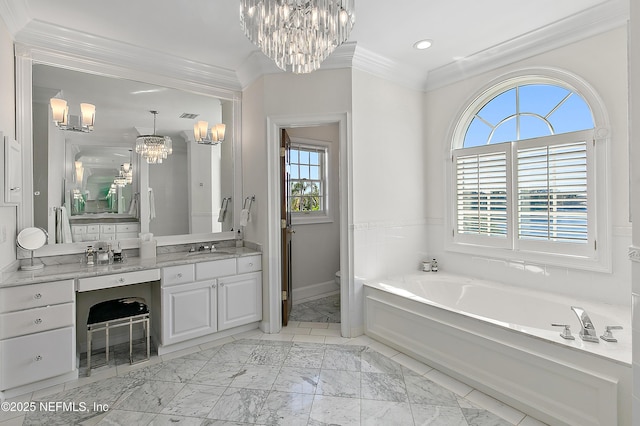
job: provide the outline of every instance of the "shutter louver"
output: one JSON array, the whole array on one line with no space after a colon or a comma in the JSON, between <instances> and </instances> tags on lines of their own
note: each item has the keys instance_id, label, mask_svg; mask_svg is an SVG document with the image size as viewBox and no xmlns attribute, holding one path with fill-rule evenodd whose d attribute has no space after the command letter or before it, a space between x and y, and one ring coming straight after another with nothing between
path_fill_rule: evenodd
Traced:
<instances>
[{"instance_id":1,"label":"shutter louver","mask_svg":"<svg viewBox=\"0 0 640 426\"><path fill-rule=\"evenodd\" d=\"M507 238L508 229L507 196L507 165L506 152L495 152L463 155L459 152L455 154L457 199L457 233L462 234L473 234Z\"/></svg>"},{"instance_id":2,"label":"shutter louver","mask_svg":"<svg viewBox=\"0 0 640 426\"><path fill-rule=\"evenodd\" d=\"M588 243L587 193L587 143L584 141L517 149L518 207L518 235L520 239L551 241Z\"/></svg>"}]
</instances>

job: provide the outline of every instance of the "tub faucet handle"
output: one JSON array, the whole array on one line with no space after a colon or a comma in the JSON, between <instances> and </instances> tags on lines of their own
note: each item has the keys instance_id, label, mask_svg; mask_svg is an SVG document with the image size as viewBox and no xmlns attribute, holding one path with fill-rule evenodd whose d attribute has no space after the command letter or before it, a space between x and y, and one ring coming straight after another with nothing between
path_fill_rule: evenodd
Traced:
<instances>
[{"instance_id":1,"label":"tub faucet handle","mask_svg":"<svg viewBox=\"0 0 640 426\"><path fill-rule=\"evenodd\" d=\"M613 326L606 326L606 329L603 335L600 336L601 339L606 341L609 342L617 342L617 340L613 335L611 331L612 330L620 330L624 328L621 326L615 325Z\"/></svg>"},{"instance_id":2,"label":"tub faucet handle","mask_svg":"<svg viewBox=\"0 0 640 426\"><path fill-rule=\"evenodd\" d=\"M564 329L560 334L561 337L568 340L575 340L575 338L571 333L569 324L560 324L552 323L551 326L560 327L564 327Z\"/></svg>"}]
</instances>

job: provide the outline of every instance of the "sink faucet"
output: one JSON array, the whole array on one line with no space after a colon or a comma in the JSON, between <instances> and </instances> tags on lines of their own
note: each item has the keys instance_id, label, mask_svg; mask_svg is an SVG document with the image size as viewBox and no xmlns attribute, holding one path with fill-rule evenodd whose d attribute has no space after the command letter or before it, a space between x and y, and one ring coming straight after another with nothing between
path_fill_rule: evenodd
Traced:
<instances>
[{"instance_id":1,"label":"sink faucet","mask_svg":"<svg viewBox=\"0 0 640 426\"><path fill-rule=\"evenodd\" d=\"M215 252L216 250L216 249L213 242L211 242L209 246L205 245L200 245L198 249L198 251L206 251Z\"/></svg>"},{"instance_id":2,"label":"sink faucet","mask_svg":"<svg viewBox=\"0 0 640 426\"><path fill-rule=\"evenodd\" d=\"M596 333L595 328L591 320L588 315L583 308L574 306L571 307L571 308L577 316L580 322L581 328L579 335L583 340L595 343L600 343Z\"/></svg>"}]
</instances>

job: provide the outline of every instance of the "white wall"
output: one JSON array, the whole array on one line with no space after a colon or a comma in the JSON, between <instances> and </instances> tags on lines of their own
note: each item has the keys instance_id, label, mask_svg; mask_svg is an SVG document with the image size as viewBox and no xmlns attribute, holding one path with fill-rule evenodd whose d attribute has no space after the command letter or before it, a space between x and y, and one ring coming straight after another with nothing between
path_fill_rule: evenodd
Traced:
<instances>
[{"instance_id":1,"label":"white wall","mask_svg":"<svg viewBox=\"0 0 640 426\"><path fill-rule=\"evenodd\" d=\"M242 115L243 196L257 195L252 210L252 220L245 229L245 239L263 244L263 284L264 288L263 311L264 321L268 321L272 312L269 305L268 290L270 285L278 285L269 281L270 272L268 262L278 254L270 253L268 245L267 189L268 163L266 117L285 116L308 117L327 114L351 112L351 71L347 69L314 72L306 75L278 74L267 75L258 79L243 91Z\"/></svg>"},{"instance_id":2,"label":"white wall","mask_svg":"<svg viewBox=\"0 0 640 426\"><path fill-rule=\"evenodd\" d=\"M425 163L423 93L405 88L358 70L353 70L353 201L354 239L354 271L356 279L353 291L359 304L351 307L353 327L362 326L362 280L392 274L417 270L419 263L427 254L426 200L430 200L433 183L425 181Z\"/></svg>"},{"instance_id":3,"label":"white wall","mask_svg":"<svg viewBox=\"0 0 640 426\"><path fill-rule=\"evenodd\" d=\"M15 96L14 73L14 59L13 40L3 20L0 19L0 131L5 135L15 138ZM15 238L17 234L16 223L16 208L12 206L8 207L3 207L0 201L0 269L12 263L16 258L16 251ZM0 200L4 200L4 173L0 173ZM0 151L0 164L4 165L4 147ZM4 146L4 140L1 145Z\"/></svg>"},{"instance_id":4,"label":"white wall","mask_svg":"<svg viewBox=\"0 0 640 426\"><path fill-rule=\"evenodd\" d=\"M293 304L303 298L313 296L339 289L334 284L335 272L340 269L340 240L339 181L338 177L339 163L339 130L337 124L325 125L326 126L294 128L286 129L291 138L301 138L330 142L330 161L333 173L327 177L329 188L329 203L333 210L333 221L329 223L307 224L294 225L296 233L292 235L292 272Z\"/></svg>"},{"instance_id":5,"label":"white wall","mask_svg":"<svg viewBox=\"0 0 640 426\"><path fill-rule=\"evenodd\" d=\"M627 42L626 28L620 28L597 36L517 63L425 94L426 104L425 117L427 154L425 168L427 172L426 186L428 194L427 209L429 220L429 252L438 259L442 270L450 271L569 295L580 298L629 305L630 285L630 266L626 256L627 248L631 242L628 215L629 208L627 110ZM444 252L445 176L444 166L450 146L449 131L452 121L462 107L471 101L471 96L494 79L505 73L529 67L550 67L564 69L582 78L595 89L602 98L609 115L611 128L611 190L613 237L613 274L579 271L566 268L526 264L522 262L508 262L492 258Z\"/></svg>"}]
</instances>

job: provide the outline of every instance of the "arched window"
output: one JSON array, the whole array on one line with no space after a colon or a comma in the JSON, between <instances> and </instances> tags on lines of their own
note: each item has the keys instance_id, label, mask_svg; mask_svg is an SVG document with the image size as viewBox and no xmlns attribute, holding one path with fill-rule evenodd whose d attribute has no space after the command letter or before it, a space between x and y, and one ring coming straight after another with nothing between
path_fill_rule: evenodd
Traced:
<instances>
[{"instance_id":1,"label":"arched window","mask_svg":"<svg viewBox=\"0 0 640 426\"><path fill-rule=\"evenodd\" d=\"M527 252L558 254L594 258L596 254L596 185L595 181L596 123L592 107L579 92L563 80L539 75L525 75L503 81L486 90L469 105L459 120L452 143L453 219L453 240L457 243Z\"/></svg>"}]
</instances>

